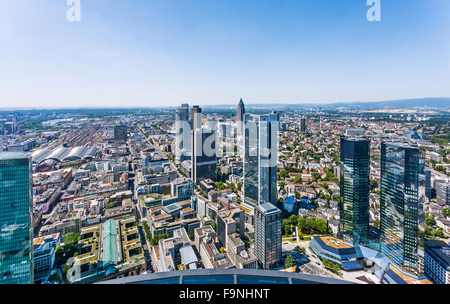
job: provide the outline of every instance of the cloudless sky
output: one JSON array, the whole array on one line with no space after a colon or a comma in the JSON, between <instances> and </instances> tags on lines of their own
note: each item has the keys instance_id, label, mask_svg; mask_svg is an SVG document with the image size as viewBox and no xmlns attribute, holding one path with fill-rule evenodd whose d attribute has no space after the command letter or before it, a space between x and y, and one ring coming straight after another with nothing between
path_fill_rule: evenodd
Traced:
<instances>
[{"instance_id":1,"label":"cloudless sky","mask_svg":"<svg viewBox=\"0 0 450 304\"><path fill-rule=\"evenodd\" d=\"M386 100L431 97L450 97L450 0L381 0L381 22L369 22L366 17L369 7L364 0L85 0L81 0L81 22L69 22L65 16L69 8L64 0L0 0L0 107L140 107L173 106L185 103L202 105L213 104L237 104L242 97L246 104L265 103L323 103Z\"/></svg>"}]
</instances>

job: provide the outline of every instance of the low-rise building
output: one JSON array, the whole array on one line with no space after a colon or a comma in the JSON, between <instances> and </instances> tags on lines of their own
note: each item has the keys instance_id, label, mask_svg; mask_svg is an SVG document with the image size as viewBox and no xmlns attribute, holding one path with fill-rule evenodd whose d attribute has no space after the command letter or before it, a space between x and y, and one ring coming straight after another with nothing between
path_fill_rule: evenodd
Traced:
<instances>
[{"instance_id":1,"label":"low-rise building","mask_svg":"<svg viewBox=\"0 0 450 304\"><path fill-rule=\"evenodd\" d=\"M442 241L434 240L425 240L425 246L424 269L425 273L434 283L439 284L450 284L450 246L446 243Z\"/></svg>"}]
</instances>

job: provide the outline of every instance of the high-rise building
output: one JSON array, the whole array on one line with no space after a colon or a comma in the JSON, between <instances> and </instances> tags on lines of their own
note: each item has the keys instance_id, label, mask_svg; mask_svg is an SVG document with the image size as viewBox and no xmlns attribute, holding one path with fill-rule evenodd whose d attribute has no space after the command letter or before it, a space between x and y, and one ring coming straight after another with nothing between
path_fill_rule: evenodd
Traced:
<instances>
[{"instance_id":1,"label":"high-rise building","mask_svg":"<svg viewBox=\"0 0 450 304\"><path fill-rule=\"evenodd\" d=\"M306 117L301 117L300 120L300 132L303 133L307 131L306 124Z\"/></svg>"},{"instance_id":2,"label":"high-rise building","mask_svg":"<svg viewBox=\"0 0 450 304\"><path fill-rule=\"evenodd\" d=\"M176 107L175 110L175 120L178 121L188 121L189 119L189 104L183 104L179 107Z\"/></svg>"},{"instance_id":3,"label":"high-rise building","mask_svg":"<svg viewBox=\"0 0 450 304\"><path fill-rule=\"evenodd\" d=\"M216 134L215 130L197 129L192 131L193 141L191 163L191 179L197 184L204 180L209 179L213 181L217 181L217 164L216 141Z\"/></svg>"},{"instance_id":4,"label":"high-rise building","mask_svg":"<svg viewBox=\"0 0 450 304\"><path fill-rule=\"evenodd\" d=\"M0 233L1 237L0 244L0 284L32 284L34 279L33 270L33 226L32 185L31 170L32 160L30 155L20 152L0 152Z\"/></svg>"},{"instance_id":5,"label":"high-rise building","mask_svg":"<svg viewBox=\"0 0 450 304\"><path fill-rule=\"evenodd\" d=\"M425 185L426 197L431 200L432 198L432 194L431 177L431 170L427 169L424 170L425 176Z\"/></svg>"},{"instance_id":6,"label":"high-rise building","mask_svg":"<svg viewBox=\"0 0 450 304\"><path fill-rule=\"evenodd\" d=\"M175 146L173 149L175 153L175 163L179 164L190 157L191 149L191 128L189 116L189 104L183 104L179 107L175 107L175 141L174 139Z\"/></svg>"},{"instance_id":7,"label":"high-rise building","mask_svg":"<svg viewBox=\"0 0 450 304\"><path fill-rule=\"evenodd\" d=\"M202 108L201 108L198 106L193 106L191 110L192 129L193 131L199 128L202 128Z\"/></svg>"},{"instance_id":8,"label":"high-rise building","mask_svg":"<svg viewBox=\"0 0 450 304\"><path fill-rule=\"evenodd\" d=\"M240 99L240 101L238 105L237 114L237 134L238 136L242 136L243 135L243 131L245 127L245 117L244 119L245 111L245 107L242 99Z\"/></svg>"},{"instance_id":9,"label":"high-rise building","mask_svg":"<svg viewBox=\"0 0 450 304\"><path fill-rule=\"evenodd\" d=\"M425 199L424 152L418 148L399 143L387 143L383 142L381 145L381 188L380 211L381 232L380 239L381 252L395 265L407 272L416 275L420 275L422 271L421 266L422 262L419 254L419 250L424 251L424 243L423 234L419 229L419 224L423 225L424 219L423 204Z\"/></svg>"},{"instance_id":10,"label":"high-rise building","mask_svg":"<svg viewBox=\"0 0 450 304\"><path fill-rule=\"evenodd\" d=\"M115 126L114 129L114 140L122 140L126 141L127 139L127 126Z\"/></svg>"},{"instance_id":11,"label":"high-rise building","mask_svg":"<svg viewBox=\"0 0 450 304\"><path fill-rule=\"evenodd\" d=\"M340 208L340 237L346 242L355 245L364 244L369 245L369 208L370 160L370 141L363 138L354 138L341 136L340 144L341 149L340 154L341 193Z\"/></svg>"},{"instance_id":12,"label":"high-rise building","mask_svg":"<svg viewBox=\"0 0 450 304\"><path fill-rule=\"evenodd\" d=\"M279 130L279 114L275 113L264 115L253 115L245 114L245 120L246 124L244 140L244 203L251 208L258 205L266 203L276 204L277 200L277 146L278 142L277 138L277 134Z\"/></svg>"},{"instance_id":13,"label":"high-rise building","mask_svg":"<svg viewBox=\"0 0 450 304\"><path fill-rule=\"evenodd\" d=\"M281 263L282 255L282 233L281 229L282 213L280 209L269 203L265 203L255 207L255 233L254 252L258 259L262 269L272 269Z\"/></svg>"}]
</instances>

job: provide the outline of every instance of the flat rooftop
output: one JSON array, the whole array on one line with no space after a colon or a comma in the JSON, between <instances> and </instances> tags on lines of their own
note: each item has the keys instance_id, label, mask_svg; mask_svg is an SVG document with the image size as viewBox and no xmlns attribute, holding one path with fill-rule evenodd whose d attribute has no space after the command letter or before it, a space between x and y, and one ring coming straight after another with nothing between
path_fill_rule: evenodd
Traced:
<instances>
[{"instance_id":1,"label":"flat rooftop","mask_svg":"<svg viewBox=\"0 0 450 304\"><path fill-rule=\"evenodd\" d=\"M352 247L345 244L344 244L342 240L332 237L321 237L322 241L327 245L334 248L339 249L343 249L352 248Z\"/></svg>"},{"instance_id":2,"label":"flat rooftop","mask_svg":"<svg viewBox=\"0 0 450 304\"><path fill-rule=\"evenodd\" d=\"M0 160L6 160L17 159L30 158L31 161L31 155L25 152L0 152Z\"/></svg>"},{"instance_id":3,"label":"flat rooftop","mask_svg":"<svg viewBox=\"0 0 450 304\"><path fill-rule=\"evenodd\" d=\"M404 274L398 270L391 264L390 266L390 270L392 271L404 281L408 284L432 284L429 280L425 279L417 279L413 277L409 276L408 276Z\"/></svg>"}]
</instances>

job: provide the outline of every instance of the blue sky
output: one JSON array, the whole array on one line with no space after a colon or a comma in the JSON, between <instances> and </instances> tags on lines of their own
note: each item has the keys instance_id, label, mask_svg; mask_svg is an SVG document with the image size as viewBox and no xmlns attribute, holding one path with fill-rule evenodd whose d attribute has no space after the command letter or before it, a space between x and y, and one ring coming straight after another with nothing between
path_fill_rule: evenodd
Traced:
<instances>
[{"instance_id":1,"label":"blue sky","mask_svg":"<svg viewBox=\"0 0 450 304\"><path fill-rule=\"evenodd\" d=\"M69 22L66 17L67 9L66 0L0 0L0 107L61 107L88 106L92 107L121 106L133 107L174 106L183 103L204 105L209 104L237 104L242 97L245 103L321 103L386 100L431 97L450 97L450 0L381 0L381 22L369 22L365 16L369 8L364 0L221 0L81 0L81 22Z\"/></svg>"}]
</instances>

